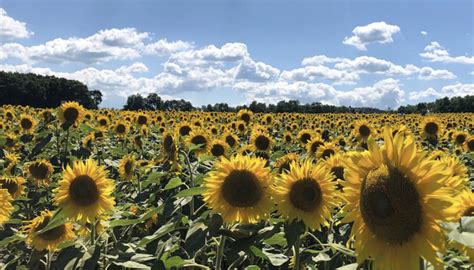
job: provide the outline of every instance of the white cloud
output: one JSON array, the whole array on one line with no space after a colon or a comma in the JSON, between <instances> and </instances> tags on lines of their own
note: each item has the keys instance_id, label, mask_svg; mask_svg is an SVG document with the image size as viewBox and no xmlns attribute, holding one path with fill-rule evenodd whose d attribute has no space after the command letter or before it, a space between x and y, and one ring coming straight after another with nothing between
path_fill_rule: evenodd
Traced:
<instances>
[{"instance_id":1,"label":"white cloud","mask_svg":"<svg viewBox=\"0 0 474 270\"><path fill-rule=\"evenodd\" d=\"M442 46L438 43L439 42L434 41L428 45L424 48L424 52L419 54L421 55L420 56L427 59L432 62L454 63L465 64L474 64L474 56L450 56L449 52Z\"/></svg>"},{"instance_id":2,"label":"white cloud","mask_svg":"<svg viewBox=\"0 0 474 270\"><path fill-rule=\"evenodd\" d=\"M122 66L116 70L119 73L130 74L135 73L139 73L148 72L149 69L148 68L145 64L137 62L129 66Z\"/></svg>"},{"instance_id":3,"label":"white cloud","mask_svg":"<svg viewBox=\"0 0 474 270\"><path fill-rule=\"evenodd\" d=\"M427 31L421 31L420 33L425 36L429 34L428 33Z\"/></svg>"},{"instance_id":4,"label":"white cloud","mask_svg":"<svg viewBox=\"0 0 474 270\"><path fill-rule=\"evenodd\" d=\"M0 42L2 41L9 40L27 38L34 34L34 33L28 30L26 26L26 23L18 21L13 18L8 16L6 11L2 8L0 8Z\"/></svg>"},{"instance_id":5,"label":"white cloud","mask_svg":"<svg viewBox=\"0 0 474 270\"><path fill-rule=\"evenodd\" d=\"M175 53L170 57L169 61L172 62L195 66L204 65L220 65L226 62L234 62L242 60L247 57L250 57L246 45L242 43L227 43L219 48L214 45L210 45L206 47L200 49L194 50L189 50Z\"/></svg>"},{"instance_id":6,"label":"white cloud","mask_svg":"<svg viewBox=\"0 0 474 270\"><path fill-rule=\"evenodd\" d=\"M405 91L401 89L399 81L391 78L383 80L379 81L374 84L374 85L366 87L359 87L349 91L338 91L338 97L339 103L343 105L371 107L381 108L384 109L391 108L393 109L398 107L404 100Z\"/></svg>"},{"instance_id":7,"label":"white cloud","mask_svg":"<svg viewBox=\"0 0 474 270\"><path fill-rule=\"evenodd\" d=\"M236 72L235 79L237 80L260 81L264 81L273 80L277 79L280 73L279 69L275 68L270 65L266 64L262 62L257 62L253 61L250 57L246 57L236 68Z\"/></svg>"},{"instance_id":8,"label":"white cloud","mask_svg":"<svg viewBox=\"0 0 474 270\"><path fill-rule=\"evenodd\" d=\"M420 69L420 70L418 78L424 80L446 79L455 79L456 77L453 73L447 70L435 70L429 67L424 67Z\"/></svg>"},{"instance_id":9,"label":"white cloud","mask_svg":"<svg viewBox=\"0 0 474 270\"><path fill-rule=\"evenodd\" d=\"M318 79L326 79L332 81L336 84L353 84L360 79L358 73L348 72L343 70L333 69L325 66L319 65L317 66L306 66L304 67L282 72L281 77L283 80L296 81L314 81Z\"/></svg>"},{"instance_id":10,"label":"white cloud","mask_svg":"<svg viewBox=\"0 0 474 270\"><path fill-rule=\"evenodd\" d=\"M474 95L474 84L465 84L459 83L457 84L444 86L440 91L434 90L436 89L431 88L421 91L414 91L409 94L409 99L417 101L428 100L432 100L445 97L452 97L459 96Z\"/></svg>"},{"instance_id":11,"label":"white cloud","mask_svg":"<svg viewBox=\"0 0 474 270\"><path fill-rule=\"evenodd\" d=\"M104 62L112 60L119 60L132 59L140 57L140 53L144 46L144 40L148 39L149 34L137 32L135 28L125 28L121 29L112 29L102 30L95 34L86 38L78 38L74 37L66 39L60 38L55 39L42 44L28 47L15 43L8 43L0 46L0 59L11 58L18 58L25 62L39 62L39 61L51 63L77 63L92 64Z\"/></svg>"},{"instance_id":12,"label":"white cloud","mask_svg":"<svg viewBox=\"0 0 474 270\"><path fill-rule=\"evenodd\" d=\"M355 47L360 50L367 50L367 45L375 42L383 44L393 42L392 36L397 33L400 32L400 28L396 25L391 25L382 21L380 22L376 22L363 26L358 26L352 30L353 36L349 37L345 37L343 44L350 45Z\"/></svg>"},{"instance_id":13,"label":"white cloud","mask_svg":"<svg viewBox=\"0 0 474 270\"><path fill-rule=\"evenodd\" d=\"M317 56L307 57L309 58L304 58L302 62L302 65L306 66L307 65L314 65L312 66L322 65L328 63L335 63L343 61L346 58L338 58L340 57L333 58L323 55L315 55Z\"/></svg>"},{"instance_id":14,"label":"white cloud","mask_svg":"<svg viewBox=\"0 0 474 270\"><path fill-rule=\"evenodd\" d=\"M407 65L404 67L395 64L389 61L384 60L368 56L361 56L352 60L350 59L345 59L339 63L335 64L335 68L343 70L348 70L360 73L371 73L391 75L410 75L414 74L418 72L419 68L413 65Z\"/></svg>"},{"instance_id":15,"label":"white cloud","mask_svg":"<svg viewBox=\"0 0 474 270\"><path fill-rule=\"evenodd\" d=\"M178 52L179 51L189 50L189 49L193 48L193 44L192 43L179 40L177 41L168 42L167 39L162 39L158 41L150 44L145 45L144 51L146 54L163 56Z\"/></svg>"}]
</instances>

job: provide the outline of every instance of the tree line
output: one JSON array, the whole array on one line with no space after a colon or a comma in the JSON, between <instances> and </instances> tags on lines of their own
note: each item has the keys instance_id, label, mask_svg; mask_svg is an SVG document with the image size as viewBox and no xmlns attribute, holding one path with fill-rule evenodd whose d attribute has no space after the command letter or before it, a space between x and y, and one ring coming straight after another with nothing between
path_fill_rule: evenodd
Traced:
<instances>
[{"instance_id":1,"label":"tree line","mask_svg":"<svg viewBox=\"0 0 474 270\"><path fill-rule=\"evenodd\" d=\"M98 90L94 90L90 91L86 85L76 80L70 80L53 76L44 76L31 73L21 73L0 71L0 106L5 104L31 106L41 108L53 108L58 106L64 101L76 101L80 103L85 107L89 109L96 109L102 100L102 93Z\"/></svg>"},{"instance_id":2,"label":"tree line","mask_svg":"<svg viewBox=\"0 0 474 270\"><path fill-rule=\"evenodd\" d=\"M241 109L248 109L254 112L265 113L293 112L298 113L379 113L383 112L394 113L406 113L455 112L474 112L474 96L456 97L451 98L445 97L429 103L424 102L413 105L400 106L397 110L383 110L367 107L335 106L316 102L303 104L296 100L281 101L275 104L270 104L254 101L247 105L231 106L226 103L217 103L196 107L190 102L183 99L177 100L164 100L154 92L145 97L139 94L129 96L123 109L128 110L151 110L174 111L195 111L218 112L235 112ZM87 108L96 109L102 101L102 93L98 90L89 90L87 86L79 81L51 76L46 76L29 73L20 73L0 71L0 106L5 104L29 106L43 108L53 108L58 106L64 101L77 101Z\"/></svg>"}]
</instances>

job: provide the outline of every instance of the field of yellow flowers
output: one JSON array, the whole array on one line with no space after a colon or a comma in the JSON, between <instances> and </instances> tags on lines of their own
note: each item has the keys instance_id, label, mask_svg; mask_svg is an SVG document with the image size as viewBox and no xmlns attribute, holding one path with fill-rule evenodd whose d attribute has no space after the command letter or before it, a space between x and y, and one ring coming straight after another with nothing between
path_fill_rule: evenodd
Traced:
<instances>
[{"instance_id":1,"label":"field of yellow flowers","mask_svg":"<svg viewBox=\"0 0 474 270\"><path fill-rule=\"evenodd\" d=\"M0 269L283 269L472 269L474 260L474 203L473 186L474 114L435 114L421 115L375 114L257 114L247 110L231 113L87 110L76 102L67 102L53 109L7 106L0 107Z\"/></svg>"}]
</instances>

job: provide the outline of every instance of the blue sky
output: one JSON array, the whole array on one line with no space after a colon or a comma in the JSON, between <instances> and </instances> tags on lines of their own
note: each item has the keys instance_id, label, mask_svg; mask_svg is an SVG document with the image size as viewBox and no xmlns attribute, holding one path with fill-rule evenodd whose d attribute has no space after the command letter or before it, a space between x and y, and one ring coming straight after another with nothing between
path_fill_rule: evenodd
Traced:
<instances>
[{"instance_id":1,"label":"blue sky","mask_svg":"<svg viewBox=\"0 0 474 270\"><path fill-rule=\"evenodd\" d=\"M271 103L284 99L297 99L304 103L318 101L337 105L370 106L384 108L433 100L443 96L474 95L474 7L472 1L237 1L47 1L0 0L0 70L49 74L80 80L93 89L100 89L105 95L102 107L122 107L127 96L134 93L148 94L154 92L166 98L184 98L196 105L221 102L237 105L255 100Z\"/></svg>"}]
</instances>

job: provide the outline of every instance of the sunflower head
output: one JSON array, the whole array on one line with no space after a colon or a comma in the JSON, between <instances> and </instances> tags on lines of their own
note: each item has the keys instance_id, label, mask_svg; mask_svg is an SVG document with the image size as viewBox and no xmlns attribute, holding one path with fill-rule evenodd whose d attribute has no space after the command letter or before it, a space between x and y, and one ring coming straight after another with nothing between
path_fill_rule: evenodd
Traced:
<instances>
[{"instance_id":1,"label":"sunflower head","mask_svg":"<svg viewBox=\"0 0 474 270\"><path fill-rule=\"evenodd\" d=\"M188 136L192 129L192 125L188 123L183 123L179 125L177 129L178 134L182 137L184 137Z\"/></svg>"},{"instance_id":2,"label":"sunflower head","mask_svg":"<svg viewBox=\"0 0 474 270\"><path fill-rule=\"evenodd\" d=\"M233 148L239 144L239 137L235 135L230 132L225 132L223 136L223 140L232 148Z\"/></svg>"},{"instance_id":3,"label":"sunflower head","mask_svg":"<svg viewBox=\"0 0 474 270\"><path fill-rule=\"evenodd\" d=\"M343 211L348 213L344 221L353 221L352 235L355 239L355 249L360 263L370 255L374 261L374 268L393 269L413 269L418 267L419 258L422 257L434 264L441 263L436 254L444 249L444 236L437 222L448 219L447 208L450 204L447 190L442 187L449 174L444 172L444 165L440 162L433 161L418 151L413 136L400 133L392 136L392 130L386 128L384 132L384 146L378 147L375 141L369 137L368 144L368 151L353 156L345 175L344 187L346 204ZM390 259L385 254L398 254L404 261Z\"/></svg>"},{"instance_id":4,"label":"sunflower head","mask_svg":"<svg viewBox=\"0 0 474 270\"><path fill-rule=\"evenodd\" d=\"M125 137L128 133L130 129L130 126L124 121L117 121L114 127L114 130L116 134L120 137Z\"/></svg>"},{"instance_id":5,"label":"sunflower head","mask_svg":"<svg viewBox=\"0 0 474 270\"><path fill-rule=\"evenodd\" d=\"M270 151L273 144L273 140L268 133L264 132L260 130L254 130L250 138L250 144L252 148L253 151L255 152L259 151L266 152Z\"/></svg>"},{"instance_id":6,"label":"sunflower head","mask_svg":"<svg viewBox=\"0 0 474 270\"><path fill-rule=\"evenodd\" d=\"M290 169L290 164L293 162L298 160L299 159L299 155L295 153L289 153L281 157L275 162L274 167L278 172L280 174L286 171L289 171Z\"/></svg>"},{"instance_id":7,"label":"sunflower head","mask_svg":"<svg viewBox=\"0 0 474 270\"><path fill-rule=\"evenodd\" d=\"M225 141L217 139L215 139L211 142L210 149L210 154L215 157L226 156L229 150L229 146Z\"/></svg>"},{"instance_id":8,"label":"sunflower head","mask_svg":"<svg viewBox=\"0 0 474 270\"><path fill-rule=\"evenodd\" d=\"M366 141L369 136L374 134L375 131L373 130L372 125L368 122L364 120L360 120L355 122L353 131L353 135L359 140Z\"/></svg>"},{"instance_id":9,"label":"sunflower head","mask_svg":"<svg viewBox=\"0 0 474 270\"><path fill-rule=\"evenodd\" d=\"M322 159L326 159L338 153L338 148L335 143L327 142L323 143L325 144L319 146L316 152L316 154L317 158Z\"/></svg>"},{"instance_id":10,"label":"sunflower head","mask_svg":"<svg viewBox=\"0 0 474 270\"><path fill-rule=\"evenodd\" d=\"M162 140L162 152L165 159L171 159L175 157L176 155L176 150L177 152L175 138L172 133L165 132L163 135Z\"/></svg>"},{"instance_id":11,"label":"sunflower head","mask_svg":"<svg viewBox=\"0 0 474 270\"><path fill-rule=\"evenodd\" d=\"M435 139L439 137L442 133L442 126L438 120L434 117L428 117L423 120L423 121L421 125L421 133L425 139Z\"/></svg>"},{"instance_id":12,"label":"sunflower head","mask_svg":"<svg viewBox=\"0 0 474 270\"><path fill-rule=\"evenodd\" d=\"M303 146L307 145L307 143L311 141L314 136L314 132L312 130L308 129L304 129L300 131L299 131L297 135L297 138L301 145Z\"/></svg>"},{"instance_id":13,"label":"sunflower head","mask_svg":"<svg viewBox=\"0 0 474 270\"><path fill-rule=\"evenodd\" d=\"M289 171L285 171L279 175L274 186L274 199L277 204L278 212L291 221L296 219L302 220L307 227L313 229L319 229L323 225L328 225L328 221L331 217L331 211L334 206L334 196L333 192L335 188L333 180L334 176L320 163L315 166L310 158L300 164L294 161L291 163Z\"/></svg>"},{"instance_id":14,"label":"sunflower head","mask_svg":"<svg viewBox=\"0 0 474 270\"><path fill-rule=\"evenodd\" d=\"M30 134L33 132L37 124L35 119L30 115L25 114L21 114L19 120L19 126L20 126L23 133Z\"/></svg>"},{"instance_id":15,"label":"sunflower head","mask_svg":"<svg viewBox=\"0 0 474 270\"><path fill-rule=\"evenodd\" d=\"M23 177L15 176L1 176L0 179L0 189L6 189L12 197L12 198L16 199L20 197L24 192L25 188L24 183L25 185L25 180Z\"/></svg>"},{"instance_id":16,"label":"sunflower head","mask_svg":"<svg viewBox=\"0 0 474 270\"><path fill-rule=\"evenodd\" d=\"M119 169L118 167L119 174L123 179L130 180L134 179L134 172L136 165L136 159L134 155L125 155L121 160L119 164Z\"/></svg>"},{"instance_id":17,"label":"sunflower head","mask_svg":"<svg viewBox=\"0 0 474 270\"><path fill-rule=\"evenodd\" d=\"M271 176L270 169L265 166L266 161L262 159L254 157L237 155L227 159L223 157L216 163L213 171L211 171L205 179L203 184L206 189L205 193L203 194L204 200L213 211L219 213L226 223L230 223L239 222L244 224L253 223L265 218L269 215L272 207L272 203L270 197L271 192L270 187Z\"/></svg>"},{"instance_id":18,"label":"sunflower head","mask_svg":"<svg viewBox=\"0 0 474 270\"><path fill-rule=\"evenodd\" d=\"M238 119L243 121L247 124L249 124L252 119L253 115L253 112L249 110L245 109L242 109L238 112L237 117Z\"/></svg>"},{"instance_id":19,"label":"sunflower head","mask_svg":"<svg viewBox=\"0 0 474 270\"><path fill-rule=\"evenodd\" d=\"M65 102L59 107L58 112L59 117L60 121L64 124L71 125L76 125L80 123L85 114L85 110L79 103L75 102Z\"/></svg>"},{"instance_id":20,"label":"sunflower head","mask_svg":"<svg viewBox=\"0 0 474 270\"><path fill-rule=\"evenodd\" d=\"M66 241L72 240L75 238L75 234L73 232L73 225L69 223L62 224L56 227L44 232L38 233L46 227L53 216L53 213L47 210L41 212L39 216L29 221L28 220L28 224L22 227L22 231L27 235L26 242L38 251L47 250L51 252L56 250L59 245L60 244Z\"/></svg>"},{"instance_id":21,"label":"sunflower head","mask_svg":"<svg viewBox=\"0 0 474 270\"><path fill-rule=\"evenodd\" d=\"M136 117L136 122L139 126L143 126L149 124L149 120L148 115L142 112L140 114L139 112L137 116Z\"/></svg>"},{"instance_id":22,"label":"sunflower head","mask_svg":"<svg viewBox=\"0 0 474 270\"><path fill-rule=\"evenodd\" d=\"M51 163L49 161L45 160L36 160L26 165L26 170L29 176L29 178L34 180L37 184L42 185L47 185L48 181L51 176L53 172L53 167Z\"/></svg>"},{"instance_id":23,"label":"sunflower head","mask_svg":"<svg viewBox=\"0 0 474 270\"><path fill-rule=\"evenodd\" d=\"M203 154L209 151L210 144L210 140L208 134L201 129L196 129L192 131L191 132L187 138L187 143L191 145L192 144L200 147L195 150L196 154Z\"/></svg>"},{"instance_id":24,"label":"sunflower head","mask_svg":"<svg viewBox=\"0 0 474 270\"><path fill-rule=\"evenodd\" d=\"M317 156L318 149L325 144L324 140L319 136L313 136L311 140L307 143L305 147L307 152L310 156L315 157Z\"/></svg>"},{"instance_id":25,"label":"sunflower head","mask_svg":"<svg viewBox=\"0 0 474 270\"><path fill-rule=\"evenodd\" d=\"M4 223L9 219L10 215L14 208L12 204L11 205L12 198L8 190L6 189L0 189L0 226Z\"/></svg>"},{"instance_id":26,"label":"sunflower head","mask_svg":"<svg viewBox=\"0 0 474 270\"><path fill-rule=\"evenodd\" d=\"M107 172L103 166L100 166L94 161L90 159L85 162L81 160L75 161L72 166L67 166L63 172L63 177L55 191L55 204L62 208L67 216L85 222L90 222L105 212L112 211L114 204L114 200L112 193L114 190L114 182L107 177Z\"/></svg>"}]
</instances>

